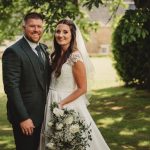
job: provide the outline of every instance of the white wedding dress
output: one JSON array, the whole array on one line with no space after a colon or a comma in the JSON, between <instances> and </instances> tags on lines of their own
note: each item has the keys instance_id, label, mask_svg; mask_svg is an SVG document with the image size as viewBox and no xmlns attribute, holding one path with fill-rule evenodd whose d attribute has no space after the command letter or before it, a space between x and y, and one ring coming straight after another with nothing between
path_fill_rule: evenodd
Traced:
<instances>
[{"instance_id":1,"label":"white wedding dress","mask_svg":"<svg viewBox=\"0 0 150 150\"><path fill-rule=\"evenodd\" d=\"M50 119L50 106L52 102L56 102L58 103L73 92L76 88L77 86L73 76L72 69L72 65L78 61L83 61L81 55L80 56L80 52L77 51L70 55L70 56L66 63L63 64L61 71L61 75L57 78L54 76L54 72L52 75L51 82L47 99L46 107L45 112L45 117L42 129L40 143L39 150L46 150L45 146L48 142L44 135L44 133L46 133L48 129L48 128L47 124ZM89 124L91 123L92 135L92 141L90 141L90 147L87 147L87 150L109 150L109 148L102 136L100 132L92 118L87 108L86 103L86 97L84 94L77 99L70 103L64 106L70 109L74 109L75 111L79 112L80 116Z\"/></svg>"}]
</instances>

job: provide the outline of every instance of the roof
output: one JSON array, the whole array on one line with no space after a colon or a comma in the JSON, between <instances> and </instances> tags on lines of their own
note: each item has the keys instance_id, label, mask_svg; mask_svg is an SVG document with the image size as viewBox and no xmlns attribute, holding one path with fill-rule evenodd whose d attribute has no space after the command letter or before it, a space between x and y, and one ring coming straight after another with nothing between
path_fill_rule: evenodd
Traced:
<instances>
[{"instance_id":1,"label":"roof","mask_svg":"<svg viewBox=\"0 0 150 150\"><path fill-rule=\"evenodd\" d=\"M110 20L112 14L110 13L107 7L100 5L100 7L98 8L93 8L93 10L88 12L88 13L90 17L91 21L99 21L102 27L103 26L110 26L110 25L112 21L109 21L109 18ZM133 0L125 0L125 3L129 5L128 9L134 9L135 7ZM120 15L125 13L126 9L127 8L119 7L117 11L117 14Z\"/></svg>"}]
</instances>

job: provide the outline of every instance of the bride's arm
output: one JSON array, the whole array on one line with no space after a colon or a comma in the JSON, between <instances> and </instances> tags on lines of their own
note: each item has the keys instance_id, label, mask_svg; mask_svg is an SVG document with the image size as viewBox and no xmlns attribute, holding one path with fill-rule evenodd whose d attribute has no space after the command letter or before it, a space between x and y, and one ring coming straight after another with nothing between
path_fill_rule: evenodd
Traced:
<instances>
[{"instance_id":1,"label":"bride's arm","mask_svg":"<svg viewBox=\"0 0 150 150\"><path fill-rule=\"evenodd\" d=\"M59 104L60 108L63 108L64 105L69 103L73 101L82 95L86 93L87 89L87 85L86 72L85 67L83 63L84 62L78 61L77 62L76 61L72 67L73 67L73 72L74 78L76 82L77 85L77 89L67 97L60 102Z\"/></svg>"}]
</instances>

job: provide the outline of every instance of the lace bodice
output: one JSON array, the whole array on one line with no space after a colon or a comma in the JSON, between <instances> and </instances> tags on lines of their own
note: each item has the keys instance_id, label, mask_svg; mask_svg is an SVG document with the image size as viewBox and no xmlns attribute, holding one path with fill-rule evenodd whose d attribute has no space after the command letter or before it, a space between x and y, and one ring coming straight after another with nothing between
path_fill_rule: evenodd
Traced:
<instances>
[{"instance_id":1,"label":"lace bodice","mask_svg":"<svg viewBox=\"0 0 150 150\"><path fill-rule=\"evenodd\" d=\"M61 75L57 78L56 78L54 73L52 73L50 88L51 89L55 89L61 91L67 91L65 92L73 91L76 87L76 83L73 76L72 68L74 64L78 61L82 61L83 63L82 57L79 51L76 51L72 53L68 59L63 65L61 71Z\"/></svg>"}]
</instances>

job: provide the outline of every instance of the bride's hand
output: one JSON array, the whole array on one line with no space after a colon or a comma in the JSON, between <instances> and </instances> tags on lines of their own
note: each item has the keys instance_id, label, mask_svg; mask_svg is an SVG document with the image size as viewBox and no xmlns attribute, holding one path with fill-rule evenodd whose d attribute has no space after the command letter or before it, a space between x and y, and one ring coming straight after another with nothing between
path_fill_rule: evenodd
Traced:
<instances>
[{"instance_id":1,"label":"bride's hand","mask_svg":"<svg viewBox=\"0 0 150 150\"><path fill-rule=\"evenodd\" d=\"M59 103L58 104L59 109L63 109L63 105L61 102Z\"/></svg>"}]
</instances>

